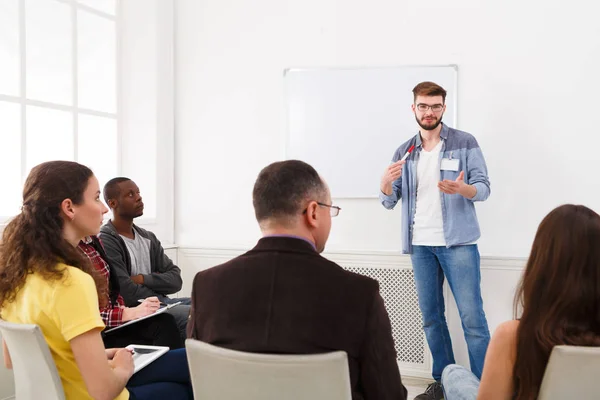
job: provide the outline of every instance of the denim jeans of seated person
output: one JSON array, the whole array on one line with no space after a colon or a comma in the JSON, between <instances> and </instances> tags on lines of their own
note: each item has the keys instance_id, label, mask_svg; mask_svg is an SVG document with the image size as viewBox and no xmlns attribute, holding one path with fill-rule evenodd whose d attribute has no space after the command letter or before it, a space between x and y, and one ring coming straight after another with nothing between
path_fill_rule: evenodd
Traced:
<instances>
[{"instance_id":1,"label":"denim jeans of seated person","mask_svg":"<svg viewBox=\"0 0 600 400\"><path fill-rule=\"evenodd\" d=\"M446 367L443 372L441 380L443 387L445 400L476 400L480 382L474 374L465 368L455 364L453 364Z\"/></svg>"},{"instance_id":2,"label":"denim jeans of seated person","mask_svg":"<svg viewBox=\"0 0 600 400\"><path fill-rule=\"evenodd\" d=\"M190 297L172 298L165 297L161 299L162 302L166 304L172 304L176 303L181 302L181 305L191 305L191 299Z\"/></svg>"},{"instance_id":3,"label":"denim jeans of seated person","mask_svg":"<svg viewBox=\"0 0 600 400\"><path fill-rule=\"evenodd\" d=\"M128 382L126 387L130 394L130 399L135 400L166 399L175 400L184 400L193 399L190 377L185 349L177 349L168 352L132 376Z\"/></svg>"},{"instance_id":4,"label":"denim jeans of seated person","mask_svg":"<svg viewBox=\"0 0 600 400\"><path fill-rule=\"evenodd\" d=\"M116 348L125 347L131 344L165 346L173 349L184 348L185 342L182 338L173 316L166 313L139 321L136 323L108 333L103 333L103 340L106 348Z\"/></svg>"},{"instance_id":5,"label":"denim jeans of seated person","mask_svg":"<svg viewBox=\"0 0 600 400\"><path fill-rule=\"evenodd\" d=\"M173 304L181 301L181 304L177 306L173 307L167 311L170 314L174 317L178 327L181 336L184 341L187 337L186 331L190 313L191 303L191 298L187 297L177 298L169 298L165 297L160 300L167 304Z\"/></svg>"},{"instance_id":6,"label":"denim jeans of seated person","mask_svg":"<svg viewBox=\"0 0 600 400\"><path fill-rule=\"evenodd\" d=\"M455 363L451 340L445 316L445 308L443 292L443 282L447 279L457 305L468 350L471 371L480 379L483 368L484 360L490 338L487 322L483 308L480 285L480 258L477 245L463 245L448 248L444 246L413 246L413 253L411 257L419 305L423 319L423 325L426 337L433 359L433 377L436 381L440 380L442 372L446 366Z\"/></svg>"}]
</instances>

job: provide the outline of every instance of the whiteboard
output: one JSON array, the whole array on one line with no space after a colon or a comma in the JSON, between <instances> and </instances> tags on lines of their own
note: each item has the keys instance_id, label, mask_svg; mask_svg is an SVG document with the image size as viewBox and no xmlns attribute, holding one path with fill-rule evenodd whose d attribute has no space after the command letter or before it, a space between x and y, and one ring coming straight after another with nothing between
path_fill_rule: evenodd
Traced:
<instances>
[{"instance_id":1,"label":"whiteboard","mask_svg":"<svg viewBox=\"0 0 600 400\"><path fill-rule=\"evenodd\" d=\"M328 182L333 198L372 198L378 196L380 179L394 152L399 146L418 132L418 126L411 108L413 101L412 88L422 81L432 81L442 86L447 92L447 110L442 120L451 127L456 127L456 98L457 66L413 66L382 68L331 69L290 69L285 72L284 79L287 113L286 158L302 160L312 165Z\"/></svg>"}]
</instances>

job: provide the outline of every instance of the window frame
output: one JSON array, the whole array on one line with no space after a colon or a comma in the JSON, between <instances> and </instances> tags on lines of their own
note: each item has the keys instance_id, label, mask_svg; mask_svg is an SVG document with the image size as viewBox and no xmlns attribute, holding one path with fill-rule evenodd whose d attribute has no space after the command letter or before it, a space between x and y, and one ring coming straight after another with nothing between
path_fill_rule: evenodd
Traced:
<instances>
[{"instance_id":1,"label":"window frame","mask_svg":"<svg viewBox=\"0 0 600 400\"><path fill-rule=\"evenodd\" d=\"M34 99L27 96L27 68L26 51L27 47L26 34L26 0L18 0L19 32L18 36L19 66L19 95L11 95L0 93L0 102L18 104L20 108L20 164L21 186L25 182L27 170L27 106L33 106L53 110L68 112L71 116L73 123L72 137L73 143L73 160L79 161L78 147L79 135L79 116L84 115L107 118L116 121L117 149L117 161L116 170L119 175L122 170L122 138L120 88L120 58L119 35L121 28L121 22L118 3L116 1L114 15L96 9L81 3L77 0L45 0L64 4L70 8L71 30L71 53L72 57L71 64L71 99L72 105L68 105ZM106 19L114 23L115 55L115 63L114 67L115 73L115 100L116 108L114 113L80 107L78 98L79 90L78 17L81 11ZM0 214L0 233L13 215L4 215Z\"/></svg>"}]
</instances>

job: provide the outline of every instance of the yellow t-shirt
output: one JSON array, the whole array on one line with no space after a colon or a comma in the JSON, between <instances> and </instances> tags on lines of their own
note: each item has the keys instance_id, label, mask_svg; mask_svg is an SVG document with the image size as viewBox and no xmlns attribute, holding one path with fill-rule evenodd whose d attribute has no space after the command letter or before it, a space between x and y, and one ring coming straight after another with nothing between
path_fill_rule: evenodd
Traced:
<instances>
[{"instance_id":1,"label":"yellow t-shirt","mask_svg":"<svg viewBox=\"0 0 600 400\"><path fill-rule=\"evenodd\" d=\"M47 342L62 382L65 394L67 399L93 399L88 393L82 376L76 363L69 341L78 336L93 329L105 327L99 313L97 291L92 277L79 269L59 263L58 268L64 268L64 279L48 281L36 273L27 275L25 284L19 291L14 302L7 303L1 312L2 319L13 323L35 324L39 326ZM116 399L125 400L130 396L125 388Z\"/></svg>"}]
</instances>

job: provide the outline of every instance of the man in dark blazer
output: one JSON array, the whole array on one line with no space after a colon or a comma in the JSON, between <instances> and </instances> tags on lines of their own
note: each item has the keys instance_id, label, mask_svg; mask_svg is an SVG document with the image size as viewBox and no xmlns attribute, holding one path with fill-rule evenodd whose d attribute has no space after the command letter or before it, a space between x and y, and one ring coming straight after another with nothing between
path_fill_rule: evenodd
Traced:
<instances>
[{"instance_id":1,"label":"man in dark blazer","mask_svg":"<svg viewBox=\"0 0 600 400\"><path fill-rule=\"evenodd\" d=\"M198 273L193 281L192 304L187 336L218 346L241 351L263 353L309 354L343 350L348 354L351 387L354 400L365 399L388 400L406 399L407 392L401 381L389 318L379 291L378 281L347 271L318 254L323 251L330 232L331 218L338 215L340 208L332 205L329 190L326 184L311 166L301 161L291 160L271 164L260 172L253 190L253 202L256 216L263 235L254 249L224 264Z\"/></svg>"}]
</instances>

